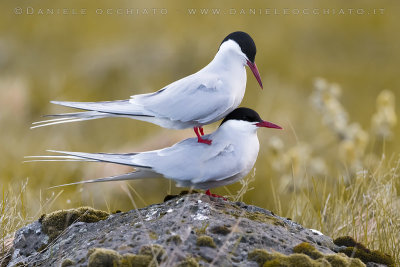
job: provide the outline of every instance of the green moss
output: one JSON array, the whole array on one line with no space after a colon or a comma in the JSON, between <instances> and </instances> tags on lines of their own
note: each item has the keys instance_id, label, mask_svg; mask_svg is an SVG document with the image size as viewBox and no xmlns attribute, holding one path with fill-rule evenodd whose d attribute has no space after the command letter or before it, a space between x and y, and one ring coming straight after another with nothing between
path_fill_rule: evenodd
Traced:
<instances>
[{"instance_id":1,"label":"green moss","mask_svg":"<svg viewBox=\"0 0 400 267\"><path fill-rule=\"evenodd\" d=\"M313 260L309 257L307 255L301 254L293 254L289 256L284 255L279 253L274 253L273 255L274 259L266 262L264 263L263 267L288 267L292 266L301 267L308 267L321 266L321 264L320 263Z\"/></svg>"},{"instance_id":2,"label":"green moss","mask_svg":"<svg viewBox=\"0 0 400 267\"><path fill-rule=\"evenodd\" d=\"M61 263L61 267L74 266L75 264L75 262L70 259L66 259Z\"/></svg>"},{"instance_id":3,"label":"green moss","mask_svg":"<svg viewBox=\"0 0 400 267\"><path fill-rule=\"evenodd\" d=\"M168 243L175 243L173 244L178 245L182 243L182 241L179 235L173 235L169 237L168 237L166 241Z\"/></svg>"},{"instance_id":4,"label":"green moss","mask_svg":"<svg viewBox=\"0 0 400 267\"><path fill-rule=\"evenodd\" d=\"M346 267L350 266L354 267L363 266L365 265L358 259L352 258L347 257L345 254L340 253L338 254L333 254L325 255L324 259L325 258L332 266L342 267Z\"/></svg>"},{"instance_id":5,"label":"green moss","mask_svg":"<svg viewBox=\"0 0 400 267\"><path fill-rule=\"evenodd\" d=\"M158 255L166 255L164 251L161 246L155 245L151 246L145 246L141 248L140 255L137 255L129 253L121 255L116 251L102 248L98 248L90 249L87 255L89 259L88 267L96 267L94 266L103 267L154 267L158 266L156 259L161 261L161 256L158 259ZM155 252L156 258L152 254L150 255L147 253L151 253L152 249Z\"/></svg>"},{"instance_id":6,"label":"green moss","mask_svg":"<svg viewBox=\"0 0 400 267\"><path fill-rule=\"evenodd\" d=\"M225 226L216 226L210 229L210 232L214 234L228 235L231 231L232 230L228 227L224 225Z\"/></svg>"},{"instance_id":7,"label":"green moss","mask_svg":"<svg viewBox=\"0 0 400 267\"><path fill-rule=\"evenodd\" d=\"M298 253L293 254L289 255L284 255L280 253L270 253L265 250L261 249L256 249L248 254L248 260L252 261L256 261L260 266L267 267L284 267L288 266L309 267L315 267L319 266L323 267L327 266L344 267L360 267L365 266L359 259L355 259L349 258L343 254L325 254L327 255L321 253L321 257L317 259L313 259L306 254ZM308 253L313 250L307 245L303 245L295 250L300 250L304 251Z\"/></svg>"},{"instance_id":8,"label":"green moss","mask_svg":"<svg viewBox=\"0 0 400 267\"><path fill-rule=\"evenodd\" d=\"M149 231L148 234L150 239L157 240L158 238L158 234L152 231Z\"/></svg>"},{"instance_id":9,"label":"green moss","mask_svg":"<svg viewBox=\"0 0 400 267\"><path fill-rule=\"evenodd\" d=\"M213 248L216 248L216 246L213 239L212 238L212 237L206 235L202 235L197 238L197 240L196 244L199 246L205 246Z\"/></svg>"},{"instance_id":10,"label":"green moss","mask_svg":"<svg viewBox=\"0 0 400 267\"><path fill-rule=\"evenodd\" d=\"M97 248L90 250L88 253L89 256L88 267L109 267L118 266L119 262L119 261L121 257L119 253L113 250L101 248Z\"/></svg>"},{"instance_id":11,"label":"green moss","mask_svg":"<svg viewBox=\"0 0 400 267\"><path fill-rule=\"evenodd\" d=\"M334 243L339 246L345 246L345 248L340 251L350 257L358 258L365 263L372 262L380 264L384 264L388 266L394 266L394 262L393 258L389 255L383 253L376 250L371 251L362 244L356 241L350 236L343 236L345 237L340 237L334 240Z\"/></svg>"},{"instance_id":12,"label":"green moss","mask_svg":"<svg viewBox=\"0 0 400 267\"><path fill-rule=\"evenodd\" d=\"M160 262L165 258L166 254L166 253L163 247L159 245L155 244L151 245L141 246L139 253L141 255L145 255L149 256L153 258L154 256L157 260L157 262Z\"/></svg>"},{"instance_id":13,"label":"green moss","mask_svg":"<svg viewBox=\"0 0 400 267\"><path fill-rule=\"evenodd\" d=\"M190 257L186 259L185 260L178 263L175 267L198 267L199 265L196 259L195 259L191 257Z\"/></svg>"},{"instance_id":14,"label":"green moss","mask_svg":"<svg viewBox=\"0 0 400 267\"><path fill-rule=\"evenodd\" d=\"M63 232L68 226L77 221L91 223L106 219L110 215L106 212L98 210L88 207L79 207L81 208L73 209L56 211L52 213L42 215L39 220L41 223L43 232L49 236L49 243L53 240Z\"/></svg>"},{"instance_id":15,"label":"green moss","mask_svg":"<svg viewBox=\"0 0 400 267\"><path fill-rule=\"evenodd\" d=\"M293 250L294 253L298 253L307 255L313 259L318 259L324 256L323 255L321 252L320 252L313 246L309 243L305 242L303 242L294 247Z\"/></svg>"},{"instance_id":16,"label":"green moss","mask_svg":"<svg viewBox=\"0 0 400 267\"><path fill-rule=\"evenodd\" d=\"M156 265L154 261L153 262L153 257L148 255L137 255L129 253L123 255L116 266L121 267L155 267Z\"/></svg>"},{"instance_id":17,"label":"green moss","mask_svg":"<svg viewBox=\"0 0 400 267\"><path fill-rule=\"evenodd\" d=\"M384 264L388 266L394 266L394 262L390 255L385 254L378 251L373 251L365 250L354 247L348 247L340 251L350 257L359 258L362 262L366 263L371 262L382 264Z\"/></svg>"},{"instance_id":18,"label":"green moss","mask_svg":"<svg viewBox=\"0 0 400 267\"><path fill-rule=\"evenodd\" d=\"M248 260L257 262L261 267L264 263L273 259L272 255L265 250L263 249L256 249L254 250L248 254Z\"/></svg>"}]
</instances>

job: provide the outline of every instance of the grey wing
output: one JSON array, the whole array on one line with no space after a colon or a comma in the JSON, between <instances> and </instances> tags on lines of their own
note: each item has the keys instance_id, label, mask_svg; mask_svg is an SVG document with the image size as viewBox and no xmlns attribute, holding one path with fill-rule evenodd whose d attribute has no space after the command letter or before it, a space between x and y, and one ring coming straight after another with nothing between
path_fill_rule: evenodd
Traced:
<instances>
[{"instance_id":1,"label":"grey wing","mask_svg":"<svg viewBox=\"0 0 400 267\"><path fill-rule=\"evenodd\" d=\"M136 155L133 160L135 164L151 166L154 171L161 174L166 177L179 181L186 181L190 180L193 183L199 183L209 181L215 181L222 180L240 173L243 169L243 164L240 156L237 156L234 146L228 142L222 143L214 143L210 146L198 143L196 138L189 138L169 148L159 150L146 153L147 152Z\"/></svg>"},{"instance_id":2,"label":"grey wing","mask_svg":"<svg viewBox=\"0 0 400 267\"><path fill-rule=\"evenodd\" d=\"M152 113L159 117L167 118L173 121L189 122L193 121L203 124L218 120L232 107L234 100L232 96L217 75L213 75L200 73L197 73L177 81L154 93L150 94L132 96L130 102L144 107L147 111Z\"/></svg>"}]
</instances>

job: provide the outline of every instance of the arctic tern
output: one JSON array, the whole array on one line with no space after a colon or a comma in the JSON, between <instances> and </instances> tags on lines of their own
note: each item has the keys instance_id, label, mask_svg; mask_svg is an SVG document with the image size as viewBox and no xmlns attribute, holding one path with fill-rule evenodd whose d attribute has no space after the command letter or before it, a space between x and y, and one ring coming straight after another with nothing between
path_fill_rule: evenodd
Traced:
<instances>
[{"instance_id":1,"label":"arctic tern","mask_svg":"<svg viewBox=\"0 0 400 267\"><path fill-rule=\"evenodd\" d=\"M48 115L46 116L57 118L43 121L35 122L33 128L62 123L81 121L110 117L126 117L155 124L165 128L176 129L193 128L198 138L198 142L202 143L211 144L211 140L202 137L204 134L202 126L218 121L238 107L244 97L247 80L245 66L249 66L260 86L263 87L258 69L255 63L256 47L254 42L250 35L244 32L237 31L230 34L223 40L215 57L209 64L199 71L172 83L153 93L134 95L129 99L125 100L94 102L83 102L51 101L51 103L87 111L80 112Z\"/></svg>"},{"instance_id":2,"label":"arctic tern","mask_svg":"<svg viewBox=\"0 0 400 267\"><path fill-rule=\"evenodd\" d=\"M59 153L65 155L45 156L29 156L27 162L38 161L82 161L105 162L131 166L135 168L135 171L121 175L61 185L55 187L78 184L125 180L155 177L164 177L175 181L178 187L188 187L207 190L207 194L211 194L209 189L234 183L248 174L255 164L259 150L259 142L256 131L261 127L283 129L278 125L262 120L257 112L251 109L242 107L234 110L224 119L218 129L205 137L213 140L213 146L205 146L197 142L196 138L189 138L167 148L151 151L138 153L118 154L71 152L50 150L50 152Z\"/></svg>"}]
</instances>

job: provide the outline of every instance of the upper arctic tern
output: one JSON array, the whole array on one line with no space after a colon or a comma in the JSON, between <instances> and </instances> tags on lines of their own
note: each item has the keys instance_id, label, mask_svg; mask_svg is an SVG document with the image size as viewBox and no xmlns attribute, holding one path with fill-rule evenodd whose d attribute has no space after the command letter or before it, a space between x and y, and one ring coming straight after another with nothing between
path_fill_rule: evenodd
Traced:
<instances>
[{"instance_id":1,"label":"upper arctic tern","mask_svg":"<svg viewBox=\"0 0 400 267\"><path fill-rule=\"evenodd\" d=\"M210 194L209 189L234 183L248 174L255 164L259 150L259 142L256 131L261 127L283 129L278 125L262 120L256 111L248 108L237 108L226 117L216 131L205 137L213 139L213 146L206 146L198 143L196 138L189 138L167 148L151 151L138 153L118 154L92 153L57 151L51 150L51 152L65 154L57 156L30 156L28 161L89 161L113 163L135 167L135 171L125 174L111 177L82 181L66 185L135 179L151 177L163 177L174 180L179 187L189 187L201 189L208 189L206 193Z\"/></svg>"},{"instance_id":2,"label":"upper arctic tern","mask_svg":"<svg viewBox=\"0 0 400 267\"><path fill-rule=\"evenodd\" d=\"M33 128L55 124L96 119L108 117L127 117L156 124L162 127L174 129L181 129L193 127L198 138L198 142L211 144L211 140L202 139L203 131L202 126L215 122L223 118L232 111L239 106L244 96L247 81L245 66L249 66L262 89L262 84L259 72L255 63L256 47L252 38L245 32L236 31L230 34L223 40L215 57L209 64L199 71L172 83L153 93L135 95L127 100L96 102L83 102L51 101L51 103L64 106L85 110L84 112L69 113L50 115L59 118L34 123Z\"/></svg>"}]
</instances>

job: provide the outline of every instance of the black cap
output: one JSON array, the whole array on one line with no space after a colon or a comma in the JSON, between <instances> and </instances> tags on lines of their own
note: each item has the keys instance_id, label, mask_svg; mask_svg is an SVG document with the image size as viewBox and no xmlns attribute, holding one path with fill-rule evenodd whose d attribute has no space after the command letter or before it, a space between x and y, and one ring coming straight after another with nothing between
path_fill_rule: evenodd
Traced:
<instances>
[{"instance_id":1,"label":"black cap","mask_svg":"<svg viewBox=\"0 0 400 267\"><path fill-rule=\"evenodd\" d=\"M241 31L237 31L230 34L223 40L221 44L228 40L232 40L236 42L240 47L242 52L247 56L248 60L254 63L255 59L256 51L256 46L253 40L250 36L250 35L246 33Z\"/></svg>"},{"instance_id":2,"label":"black cap","mask_svg":"<svg viewBox=\"0 0 400 267\"><path fill-rule=\"evenodd\" d=\"M234 110L226 116L224 120L222 121L220 126L225 122L229 120L239 120L251 122L261 122L263 121L257 112L249 108L243 107L241 107Z\"/></svg>"}]
</instances>

